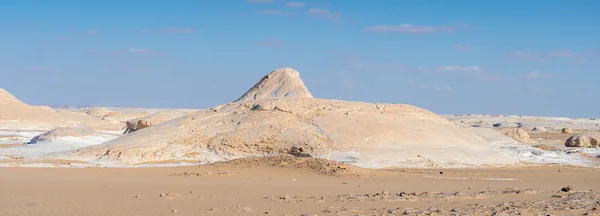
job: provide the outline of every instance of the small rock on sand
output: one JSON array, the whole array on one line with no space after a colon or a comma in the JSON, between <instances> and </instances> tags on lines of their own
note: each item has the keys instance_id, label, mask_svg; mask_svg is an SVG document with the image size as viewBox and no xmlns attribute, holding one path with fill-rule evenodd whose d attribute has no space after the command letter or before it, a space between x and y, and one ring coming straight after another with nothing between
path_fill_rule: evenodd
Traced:
<instances>
[{"instance_id":1,"label":"small rock on sand","mask_svg":"<svg viewBox=\"0 0 600 216\"><path fill-rule=\"evenodd\" d=\"M561 133L566 134L572 134L573 132L573 130L569 128L562 128L561 131Z\"/></svg>"},{"instance_id":2,"label":"small rock on sand","mask_svg":"<svg viewBox=\"0 0 600 216\"><path fill-rule=\"evenodd\" d=\"M574 187L573 187L569 185L569 186L564 187L560 190L563 192L568 192L574 190Z\"/></svg>"}]
</instances>

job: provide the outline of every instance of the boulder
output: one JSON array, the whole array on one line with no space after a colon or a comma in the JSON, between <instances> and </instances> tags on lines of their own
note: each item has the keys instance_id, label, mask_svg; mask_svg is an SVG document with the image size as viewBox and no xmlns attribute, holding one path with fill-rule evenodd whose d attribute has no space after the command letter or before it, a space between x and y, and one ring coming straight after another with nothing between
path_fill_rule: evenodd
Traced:
<instances>
[{"instance_id":1,"label":"boulder","mask_svg":"<svg viewBox=\"0 0 600 216\"><path fill-rule=\"evenodd\" d=\"M573 132L573 130L569 128L562 128L561 131L561 133L566 134L572 134Z\"/></svg>"},{"instance_id":2,"label":"boulder","mask_svg":"<svg viewBox=\"0 0 600 216\"><path fill-rule=\"evenodd\" d=\"M514 139L519 142L524 143L528 142L530 137L526 130L519 128L503 128L499 130L502 134L503 134Z\"/></svg>"},{"instance_id":3,"label":"boulder","mask_svg":"<svg viewBox=\"0 0 600 216\"><path fill-rule=\"evenodd\" d=\"M588 134L589 135L576 135L572 136L566 140L565 145L567 147L577 147L592 148L596 148L600 147L600 136L596 135L592 135Z\"/></svg>"}]
</instances>

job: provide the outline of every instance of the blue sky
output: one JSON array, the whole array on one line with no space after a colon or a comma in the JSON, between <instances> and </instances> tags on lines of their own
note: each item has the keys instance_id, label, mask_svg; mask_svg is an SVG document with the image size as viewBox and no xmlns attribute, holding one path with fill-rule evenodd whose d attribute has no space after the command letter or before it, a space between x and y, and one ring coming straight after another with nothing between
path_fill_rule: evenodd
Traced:
<instances>
[{"instance_id":1,"label":"blue sky","mask_svg":"<svg viewBox=\"0 0 600 216\"><path fill-rule=\"evenodd\" d=\"M358 101L413 104L438 113L469 113L591 117L600 117L599 83L600 53L600 1L587 0L573 1L518 1L514 0L496 1L463 0L445 1L399 1L395 0L363 1L356 0L304 1L265 0L173 1L44 1L21 0L17 1L0 1L0 86L29 104L53 104L148 107L205 108L235 100L263 76L274 69L288 66L297 69L315 97Z\"/></svg>"}]
</instances>

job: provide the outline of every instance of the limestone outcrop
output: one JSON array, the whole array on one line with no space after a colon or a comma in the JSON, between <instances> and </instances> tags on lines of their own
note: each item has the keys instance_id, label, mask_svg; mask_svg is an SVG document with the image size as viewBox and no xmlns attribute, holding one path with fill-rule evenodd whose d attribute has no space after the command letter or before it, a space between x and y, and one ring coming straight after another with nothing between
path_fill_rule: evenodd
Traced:
<instances>
[{"instance_id":1,"label":"limestone outcrop","mask_svg":"<svg viewBox=\"0 0 600 216\"><path fill-rule=\"evenodd\" d=\"M309 91L300 77L300 74L295 70L291 68L282 68L273 71L264 77L250 89L238 99L235 101L245 101L262 99L291 97L294 98L313 98L312 94Z\"/></svg>"},{"instance_id":2,"label":"limestone outcrop","mask_svg":"<svg viewBox=\"0 0 600 216\"><path fill-rule=\"evenodd\" d=\"M521 143L525 143L529 142L530 137L526 130L525 130L521 128L503 128L499 130L501 133L507 136L512 138Z\"/></svg>"}]
</instances>

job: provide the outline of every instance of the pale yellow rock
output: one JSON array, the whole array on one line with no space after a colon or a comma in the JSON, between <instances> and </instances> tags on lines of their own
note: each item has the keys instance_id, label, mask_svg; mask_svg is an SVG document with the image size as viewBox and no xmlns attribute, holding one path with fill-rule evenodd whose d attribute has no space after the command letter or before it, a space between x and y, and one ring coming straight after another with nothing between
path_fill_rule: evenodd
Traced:
<instances>
[{"instance_id":1,"label":"pale yellow rock","mask_svg":"<svg viewBox=\"0 0 600 216\"><path fill-rule=\"evenodd\" d=\"M108 108L104 107L93 107L95 108L91 108L86 111L85 114L98 118L102 118L109 113L114 112Z\"/></svg>"},{"instance_id":2,"label":"pale yellow rock","mask_svg":"<svg viewBox=\"0 0 600 216\"><path fill-rule=\"evenodd\" d=\"M149 113L144 111L140 111L120 112L114 111L107 114L102 117L102 120L105 120L113 122L119 122L124 123L130 120L143 117L148 115Z\"/></svg>"},{"instance_id":3,"label":"pale yellow rock","mask_svg":"<svg viewBox=\"0 0 600 216\"><path fill-rule=\"evenodd\" d=\"M526 130L525 130L521 128L503 128L499 130L502 134L503 134L514 139L515 140L522 143L526 143L528 142L530 137Z\"/></svg>"},{"instance_id":4,"label":"pale yellow rock","mask_svg":"<svg viewBox=\"0 0 600 216\"><path fill-rule=\"evenodd\" d=\"M513 158L499 153L487 141L431 112L411 105L395 104L376 104L305 98L283 98L231 103L220 107L201 111L129 134L98 146L74 151L56 157L108 162L119 164L133 164L156 161L173 160L196 160L204 162L212 162L250 156L286 153L292 147L303 148L306 153L317 157L340 160L355 158L373 166L391 166L403 163L430 163L434 167L436 163L469 164L478 164L511 163ZM346 115L349 111L353 115Z\"/></svg>"},{"instance_id":5,"label":"pale yellow rock","mask_svg":"<svg viewBox=\"0 0 600 216\"><path fill-rule=\"evenodd\" d=\"M572 134L573 133L572 129L568 128L562 128L561 132L564 134Z\"/></svg>"},{"instance_id":6,"label":"pale yellow rock","mask_svg":"<svg viewBox=\"0 0 600 216\"><path fill-rule=\"evenodd\" d=\"M277 154L286 154L293 147L302 148L304 153L316 157L351 162L355 165L375 168L399 166L423 166L432 167L443 166L505 164L513 164L519 162L514 157L474 133L468 128L461 127L425 109L405 104L377 104L312 98L296 71L290 68L284 68L272 72L260 81L237 101L192 113L160 124L151 126L100 145L68 152L51 154L47 157L124 165L163 161L192 160L202 162L214 162L252 156L261 156ZM140 128L138 122L130 121L131 126Z\"/></svg>"},{"instance_id":7,"label":"pale yellow rock","mask_svg":"<svg viewBox=\"0 0 600 216\"><path fill-rule=\"evenodd\" d=\"M0 129L11 130L47 130L59 127L73 127L83 124L80 122L69 119L57 112L46 106L31 106L24 103L19 100L4 89L0 89Z\"/></svg>"},{"instance_id":8,"label":"pale yellow rock","mask_svg":"<svg viewBox=\"0 0 600 216\"><path fill-rule=\"evenodd\" d=\"M264 77L236 101L244 101L261 99L289 97L296 98L313 98L312 94L308 90L303 82L300 78L300 74L295 70L291 68L282 68L273 71Z\"/></svg>"},{"instance_id":9,"label":"pale yellow rock","mask_svg":"<svg viewBox=\"0 0 600 216\"><path fill-rule=\"evenodd\" d=\"M168 110L159 112L146 116L130 120L126 122L126 129L125 134L129 133L145 128L178 118L190 113L195 112L190 110Z\"/></svg>"},{"instance_id":10,"label":"pale yellow rock","mask_svg":"<svg viewBox=\"0 0 600 216\"><path fill-rule=\"evenodd\" d=\"M81 112L69 110L57 110L57 112L61 114L67 118L80 122L96 130L109 131L118 131L124 128L123 124L119 122L103 120L86 114Z\"/></svg>"}]
</instances>

